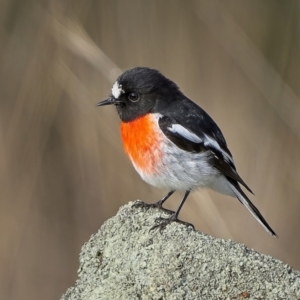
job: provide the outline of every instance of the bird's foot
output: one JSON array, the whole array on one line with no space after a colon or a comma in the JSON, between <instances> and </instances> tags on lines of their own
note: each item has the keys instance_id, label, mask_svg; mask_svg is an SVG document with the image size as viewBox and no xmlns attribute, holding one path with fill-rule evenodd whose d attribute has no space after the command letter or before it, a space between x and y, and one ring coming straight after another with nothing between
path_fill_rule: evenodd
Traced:
<instances>
[{"instance_id":1,"label":"bird's foot","mask_svg":"<svg viewBox=\"0 0 300 300\"><path fill-rule=\"evenodd\" d=\"M186 222L183 221L178 219L175 213L173 215L168 218L159 217L154 221L159 222L159 224L155 225L149 229L152 230L158 228L159 228L160 233L161 232L165 229L167 225L173 222L176 222L182 224L186 226L191 226L194 231L195 229L195 228L193 224Z\"/></svg>"},{"instance_id":2,"label":"bird's foot","mask_svg":"<svg viewBox=\"0 0 300 300\"><path fill-rule=\"evenodd\" d=\"M149 204L142 201L138 201L133 204L133 207L144 208L148 210L150 208L159 208L159 209L164 211L165 212L170 214L174 214L174 211L167 209L163 207L162 208L162 204L161 201L157 201L159 202Z\"/></svg>"}]
</instances>

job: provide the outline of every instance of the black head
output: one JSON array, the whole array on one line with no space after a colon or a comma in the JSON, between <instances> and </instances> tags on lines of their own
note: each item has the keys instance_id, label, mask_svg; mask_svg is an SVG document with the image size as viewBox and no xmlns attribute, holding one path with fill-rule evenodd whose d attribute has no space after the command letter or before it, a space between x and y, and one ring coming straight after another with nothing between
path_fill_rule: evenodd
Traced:
<instances>
[{"instance_id":1,"label":"black head","mask_svg":"<svg viewBox=\"0 0 300 300\"><path fill-rule=\"evenodd\" d=\"M98 103L98 106L108 105L112 104L116 105L119 116L123 122L128 122L149 113L158 112L160 108L168 106L170 103L183 96L176 84L162 75L159 71L145 67L137 67L126 71L121 75L119 77L112 87L112 94L108 99Z\"/></svg>"}]
</instances>

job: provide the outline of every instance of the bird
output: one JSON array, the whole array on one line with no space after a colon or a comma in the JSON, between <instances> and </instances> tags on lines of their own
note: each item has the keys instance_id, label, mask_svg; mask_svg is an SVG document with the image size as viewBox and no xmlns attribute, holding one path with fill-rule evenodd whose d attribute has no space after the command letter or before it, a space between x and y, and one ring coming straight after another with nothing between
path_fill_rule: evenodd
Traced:
<instances>
[{"instance_id":1,"label":"bird","mask_svg":"<svg viewBox=\"0 0 300 300\"><path fill-rule=\"evenodd\" d=\"M124 149L135 169L144 181L155 187L169 190L168 194L157 202L152 204L148 204L144 202L137 202L136 206L155 207L165 210L171 214L166 218L161 217L156 220L158 224L151 228L165 229L167 225L175 221L187 225L193 225L178 218L180 211L191 191L201 188L209 188L222 194L237 198L271 236L278 237L259 211L242 190L241 186L253 194L251 190L238 173L231 153L220 129L214 121L201 107L184 95L176 83L164 76L160 71L147 67L136 67L123 72L113 84L110 96L96 105L99 106L114 105L121 120L120 131ZM184 196L176 211L170 211L164 208L162 204L176 191L184 191Z\"/></svg>"}]
</instances>

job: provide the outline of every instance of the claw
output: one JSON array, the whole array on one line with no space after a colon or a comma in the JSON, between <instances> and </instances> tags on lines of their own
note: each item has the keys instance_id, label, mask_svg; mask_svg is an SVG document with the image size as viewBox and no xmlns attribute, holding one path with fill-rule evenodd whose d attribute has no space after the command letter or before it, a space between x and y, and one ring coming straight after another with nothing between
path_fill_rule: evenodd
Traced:
<instances>
[{"instance_id":1,"label":"claw","mask_svg":"<svg viewBox=\"0 0 300 300\"><path fill-rule=\"evenodd\" d=\"M172 222L176 222L182 224L186 226L191 226L194 231L195 229L195 228L193 224L179 220L175 214L174 213L171 217L167 218L160 217L155 220L155 222L159 222L161 224L154 225L154 226L150 228L150 231L155 229L158 228L161 233L166 227L166 226Z\"/></svg>"},{"instance_id":2,"label":"claw","mask_svg":"<svg viewBox=\"0 0 300 300\"><path fill-rule=\"evenodd\" d=\"M135 203L131 206L133 207L144 208L148 210L150 208L157 208L161 210L162 210L167 213L172 214L174 213L174 211L164 208L160 202L161 201L159 201L155 203L149 204L142 201L139 201Z\"/></svg>"},{"instance_id":3,"label":"claw","mask_svg":"<svg viewBox=\"0 0 300 300\"><path fill-rule=\"evenodd\" d=\"M139 201L135 202L132 206L132 207L143 208L149 208L149 204L146 203L142 201Z\"/></svg>"}]
</instances>

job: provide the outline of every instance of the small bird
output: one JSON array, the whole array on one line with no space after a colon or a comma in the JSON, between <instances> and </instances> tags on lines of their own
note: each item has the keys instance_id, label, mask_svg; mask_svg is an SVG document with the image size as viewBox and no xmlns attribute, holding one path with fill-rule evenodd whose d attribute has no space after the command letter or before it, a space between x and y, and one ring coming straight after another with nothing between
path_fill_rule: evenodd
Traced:
<instances>
[{"instance_id":1,"label":"small bird","mask_svg":"<svg viewBox=\"0 0 300 300\"><path fill-rule=\"evenodd\" d=\"M185 191L184 196L176 212L167 211L172 213L170 217L157 219L159 224L152 227L163 229L170 223L174 221L189 225L193 225L178 219L179 212L191 191L200 188L209 188L220 193L237 198L272 236L277 236L259 211L248 198L241 188L240 184L253 194L251 190L238 174L231 154L221 131L214 121L202 108L185 96L174 82L164 76L157 70L145 67L137 67L126 71L119 77L113 85L111 94L109 98L98 103L98 106L115 105L121 121L121 135L124 148L134 167L144 181L158 188L167 188L170 192L155 204L147 204L139 201L137 205L145 207L156 207L163 209L163 204L176 190Z\"/></svg>"}]
</instances>

